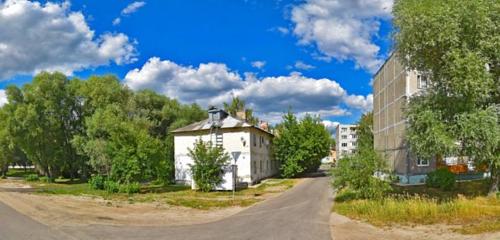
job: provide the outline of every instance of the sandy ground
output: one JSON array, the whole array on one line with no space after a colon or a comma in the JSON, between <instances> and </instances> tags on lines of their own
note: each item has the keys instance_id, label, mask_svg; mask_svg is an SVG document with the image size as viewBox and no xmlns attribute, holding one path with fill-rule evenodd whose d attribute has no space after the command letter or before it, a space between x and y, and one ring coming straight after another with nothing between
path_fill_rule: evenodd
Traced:
<instances>
[{"instance_id":1,"label":"sandy ground","mask_svg":"<svg viewBox=\"0 0 500 240\"><path fill-rule=\"evenodd\" d=\"M385 240L389 239L406 240L500 240L500 232L475 235L464 235L456 233L451 230L454 226L438 225L428 225L412 227L405 227L407 226L388 228L378 228L372 225L362 222L350 219L344 216L334 213L332 213L330 217L330 223L332 239L335 240L363 240L367 239L374 240Z\"/></svg>"},{"instance_id":2,"label":"sandy ground","mask_svg":"<svg viewBox=\"0 0 500 240\"><path fill-rule=\"evenodd\" d=\"M206 211L180 207L169 206L165 204L143 203L138 203L130 204L126 202L109 201L98 198L76 196L42 195L24 193L6 192L0 192L0 201L8 205L17 211L47 225L58 226L78 226L94 224L141 226L166 226L207 223L221 219L234 214L245 208L236 207Z\"/></svg>"},{"instance_id":3,"label":"sandy ground","mask_svg":"<svg viewBox=\"0 0 500 240\"><path fill-rule=\"evenodd\" d=\"M233 215L245 209L242 207L233 207L220 209L202 210L156 203L133 203L105 200L101 198L88 196L50 195L44 195L25 193L30 191L31 186L23 182L7 180L0 181L0 201L6 204L21 213L49 226L82 226L94 224L112 225L143 226L167 226L201 224L216 221ZM281 194L284 189L272 189L281 193L271 193L260 196L264 199L269 199ZM301 183L302 179L295 184ZM3 189L9 191L1 191Z\"/></svg>"}]
</instances>

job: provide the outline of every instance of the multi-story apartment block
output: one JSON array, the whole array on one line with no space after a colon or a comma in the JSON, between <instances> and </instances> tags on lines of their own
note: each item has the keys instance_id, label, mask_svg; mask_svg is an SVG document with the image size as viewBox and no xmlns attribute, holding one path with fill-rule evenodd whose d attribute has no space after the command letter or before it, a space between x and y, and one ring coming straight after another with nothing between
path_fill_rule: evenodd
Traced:
<instances>
[{"instance_id":1,"label":"multi-story apartment block","mask_svg":"<svg viewBox=\"0 0 500 240\"><path fill-rule=\"evenodd\" d=\"M417 93L426 88L428 81L427 76L416 71L405 69L398 60L394 53L391 56L374 76L373 89L374 100L373 107L373 115L374 148L381 153L387 159L388 164L399 178L401 184L412 184L424 182L426 174L435 169L436 165L435 159L423 159L418 157L411 153L405 140L405 131L407 123L404 117L403 111L409 97Z\"/></svg>"},{"instance_id":2,"label":"multi-story apartment block","mask_svg":"<svg viewBox=\"0 0 500 240\"><path fill-rule=\"evenodd\" d=\"M336 159L340 159L344 156L348 155L349 154L355 153L357 146L357 135L356 131L357 129L357 125L347 125L339 124L336 129Z\"/></svg>"}]
</instances>

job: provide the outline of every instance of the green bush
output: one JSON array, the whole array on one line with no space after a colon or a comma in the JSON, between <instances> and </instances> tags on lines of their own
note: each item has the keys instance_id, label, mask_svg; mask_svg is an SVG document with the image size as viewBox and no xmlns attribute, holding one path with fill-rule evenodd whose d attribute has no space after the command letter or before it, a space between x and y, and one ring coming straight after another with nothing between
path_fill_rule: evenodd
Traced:
<instances>
[{"instance_id":1,"label":"green bush","mask_svg":"<svg viewBox=\"0 0 500 240\"><path fill-rule=\"evenodd\" d=\"M30 174L26 176L25 179L27 181L39 181L39 176L36 174Z\"/></svg>"},{"instance_id":2,"label":"green bush","mask_svg":"<svg viewBox=\"0 0 500 240\"><path fill-rule=\"evenodd\" d=\"M50 178L46 176L43 176L39 178L40 183L41 182L48 183L53 183L54 181L54 179L52 178Z\"/></svg>"},{"instance_id":3,"label":"green bush","mask_svg":"<svg viewBox=\"0 0 500 240\"><path fill-rule=\"evenodd\" d=\"M193 149L189 149L189 156L194 160L194 164L190 165L194 180L198 188L202 191L207 192L212 190L219 184L223 181L222 175L223 173L223 166L230 162L230 156L226 153L222 147L213 147L210 142L204 142L200 139L201 140L196 141L195 145Z\"/></svg>"},{"instance_id":4,"label":"green bush","mask_svg":"<svg viewBox=\"0 0 500 240\"><path fill-rule=\"evenodd\" d=\"M100 190L104 190L105 187L104 186L105 178L103 176L99 175L94 175L96 176L92 176L88 182L90 188L93 189Z\"/></svg>"},{"instance_id":5,"label":"green bush","mask_svg":"<svg viewBox=\"0 0 500 240\"><path fill-rule=\"evenodd\" d=\"M109 193L118 193L120 189L120 187L119 183L116 182L111 180L105 180L104 183L104 189Z\"/></svg>"},{"instance_id":6,"label":"green bush","mask_svg":"<svg viewBox=\"0 0 500 240\"><path fill-rule=\"evenodd\" d=\"M371 199L379 199L385 196L387 192L392 191L389 182L374 177L375 173L386 173L386 166L384 160L373 150L364 150L355 154L346 156L339 160L336 167L332 169L333 186L337 189L342 190L348 189L350 192L350 198Z\"/></svg>"},{"instance_id":7,"label":"green bush","mask_svg":"<svg viewBox=\"0 0 500 240\"><path fill-rule=\"evenodd\" d=\"M133 193L138 193L140 190L140 184L138 182L134 182L134 183L127 184L123 184L119 185L119 192L122 193L132 194Z\"/></svg>"},{"instance_id":8,"label":"green bush","mask_svg":"<svg viewBox=\"0 0 500 240\"><path fill-rule=\"evenodd\" d=\"M439 188L446 191L453 189L455 184L455 175L446 168L441 168L427 174L426 183L426 185L430 187Z\"/></svg>"}]
</instances>

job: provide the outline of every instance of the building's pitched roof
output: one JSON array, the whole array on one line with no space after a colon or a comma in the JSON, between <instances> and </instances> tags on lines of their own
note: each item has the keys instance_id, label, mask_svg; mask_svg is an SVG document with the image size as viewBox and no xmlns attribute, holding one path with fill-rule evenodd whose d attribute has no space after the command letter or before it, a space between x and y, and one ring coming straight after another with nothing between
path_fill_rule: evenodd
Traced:
<instances>
[{"instance_id":1,"label":"building's pitched roof","mask_svg":"<svg viewBox=\"0 0 500 240\"><path fill-rule=\"evenodd\" d=\"M260 130L272 135L274 134L270 133L270 132L255 126L245 121L231 116L228 116L222 120L220 128L224 129L235 128L243 128L252 127ZM209 130L212 126L211 121L210 123L209 119L205 119L205 120L200 121L178 129L172 131L172 133L191 132L205 130Z\"/></svg>"}]
</instances>

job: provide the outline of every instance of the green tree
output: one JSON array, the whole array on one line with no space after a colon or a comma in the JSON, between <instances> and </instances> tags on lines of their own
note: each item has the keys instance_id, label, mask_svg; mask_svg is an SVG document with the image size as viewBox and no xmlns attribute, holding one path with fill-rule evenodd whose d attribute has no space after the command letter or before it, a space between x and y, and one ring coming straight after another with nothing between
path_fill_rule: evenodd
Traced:
<instances>
[{"instance_id":1,"label":"green tree","mask_svg":"<svg viewBox=\"0 0 500 240\"><path fill-rule=\"evenodd\" d=\"M488 164L491 168L493 181L491 192L497 191L500 179L500 67L500 2L495 0L462 1L458 0L437 1L429 0L401 0L396 2L394 9L394 19L396 47L400 59L406 67L429 74L431 81L427 90L419 96L411 99L406 114L409 120L408 141L411 149L418 155L426 157L434 157L438 155L454 155L467 156L478 164Z\"/></svg>"},{"instance_id":2,"label":"green tree","mask_svg":"<svg viewBox=\"0 0 500 240\"><path fill-rule=\"evenodd\" d=\"M319 118L307 115L300 122L290 110L288 113L283 116L283 122L276 127L276 136L273 141L273 146L275 158L281 161L281 175L284 177L293 177L306 172L313 172L317 170L321 163L321 159L328 156L331 142L331 138L330 134L321 122Z\"/></svg>"},{"instance_id":3,"label":"green tree","mask_svg":"<svg viewBox=\"0 0 500 240\"><path fill-rule=\"evenodd\" d=\"M358 138L357 143L357 152L354 154L346 156L338 160L336 167L332 169L333 186L340 190L347 189L355 194L355 197L360 198L382 198L386 192L390 190L390 186L388 182L379 179L373 176L377 174L388 173L386 163L374 149L373 146L373 135L372 131L373 121L373 113L367 113L362 116L358 123L358 127L357 134Z\"/></svg>"},{"instance_id":4,"label":"green tree","mask_svg":"<svg viewBox=\"0 0 500 240\"><path fill-rule=\"evenodd\" d=\"M76 110L74 98L70 88L69 81L63 74L57 73L52 74L48 73L39 73L33 80L31 84L26 84L22 89L12 86L7 89L7 94L10 101L6 106L11 116L9 126L9 131L16 141L17 144L34 164L38 166L42 173L49 177L50 179L64 173L73 178L77 172L80 159L70 142L71 138L75 131L79 131L81 122L74 114Z\"/></svg>"},{"instance_id":5,"label":"green tree","mask_svg":"<svg viewBox=\"0 0 500 240\"><path fill-rule=\"evenodd\" d=\"M224 174L223 166L227 165L230 160L230 156L224 150L222 147L213 147L211 142L203 142L200 138L195 144L193 149L189 149L189 156L193 159L193 163L194 164L190 165L193 179L200 190L206 192L213 190L218 184L222 183L223 179L223 172Z\"/></svg>"},{"instance_id":6,"label":"green tree","mask_svg":"<svg viewBox=\"0 0 500 240\"><path fill-rule=\"evenodd\" d=\"M14 148L12 138L11 138L7 123L8 115L4 109L0 107L0 177L5 177L8 170L8 167L13 161Z\"/></svg>"},{"instance_id":7,"label":"green tree","mask_svg":"<svg viewBox=\"0 0 500 240\"><path fill-rule=\"evenodd\" d=\"M233 97L231 103L224 103L224 108L231 116L236 117L238 112L245 112L246 120L248 122L254 125L255 125L259 124L259 120L257 117L253 116L253 109L249 108L246 108L246 106L245 101L241 99L238 97Z\"/></svg>"},{"instance_id":8,"label":"green tree","mask_svg":"<svg viewBox=\"0 0 500 240\"><path fill-rule=\"evenodd\" d=\"M107 175L110 180L128 184L135 182L154 178L156 173L155 169L161 160L165 157L163 144L159 139L152 137L149 133L150 122L147 119L139 117L131 117L117 105L111 104L103 108L99 108L86 122L87 131L85 136L80 136L75 138L74 143L82 153L88 156L90 165L101 175Z\"/></svg>"}]
</instances>

